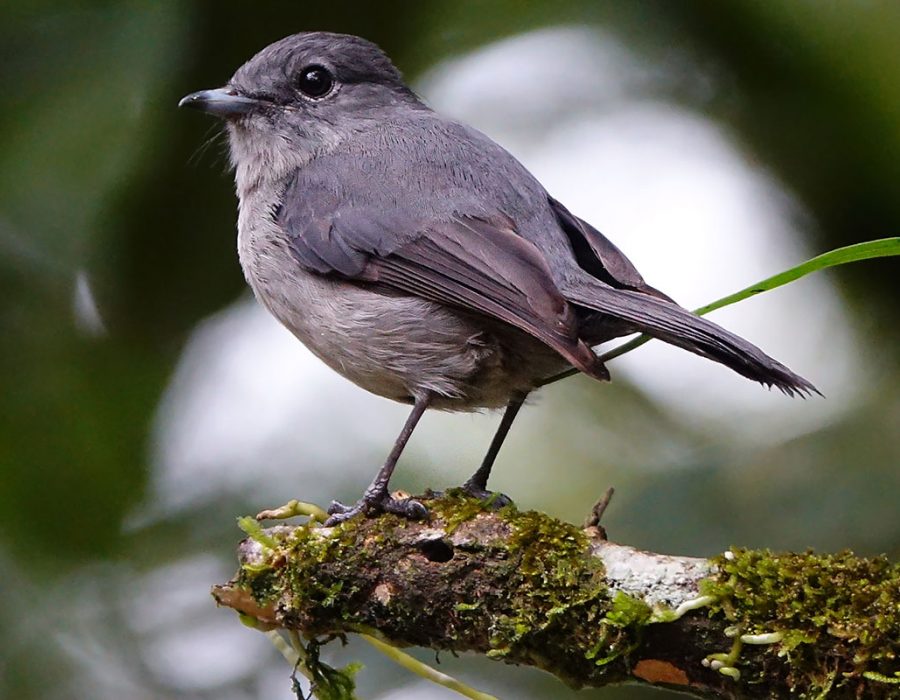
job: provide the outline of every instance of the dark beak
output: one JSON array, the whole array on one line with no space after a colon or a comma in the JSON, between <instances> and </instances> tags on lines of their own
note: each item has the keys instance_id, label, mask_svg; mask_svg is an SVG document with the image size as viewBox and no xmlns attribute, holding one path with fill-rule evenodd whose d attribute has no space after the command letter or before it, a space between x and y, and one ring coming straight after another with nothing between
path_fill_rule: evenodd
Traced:
<instances>
[{"instance_id":1,"label":"dark beak","mask_svg":"<svg viewBox=\"0 0 900 700\"><path fill-rule=\"evenodd\" d=\"M261 104L259 100L253 99L239 94L235 89L227 87L196 92L183 97L178 104L179 107L187 107L200 110L221 118L229 118L241 116L250 112Z\"/></svg>"}]
</instances>

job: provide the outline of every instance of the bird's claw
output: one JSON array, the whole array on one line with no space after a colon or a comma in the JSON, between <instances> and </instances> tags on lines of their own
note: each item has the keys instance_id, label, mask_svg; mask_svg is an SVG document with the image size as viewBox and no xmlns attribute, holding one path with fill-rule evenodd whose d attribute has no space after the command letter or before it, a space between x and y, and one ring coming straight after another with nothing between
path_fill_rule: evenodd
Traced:
<instances>
[{"instance_id":1,"label":"bird's claw","mask_svg":"<svg viewBox=\"0 0 900 700\"><path fill-rule=\"evenodd\" d=\"M352 518L361 513L366 513L368 510L368 504L362 499L352 506L345 505L337 501L333 501L327 509L329 516L324 523L324 527L332 527L340 524Z\"/></svg>"},{"instance_id":2,"label":"bird's claw","mask_svg":"<svg viewBox=\"0 0 900 700\"><path fill-rule=\"evenodd\" d=\"M501 492L496 492L490 491L467 480L461 487L462 491L467 495L475 499L482 501L487 508L491 510L498 510L503 507L514 504L512 499Z\"/></svg>"},{"instance_id":3,"label":"bird's claw","mask_svg":"<svg viewBox=\"0 0 900 700\"><path fill-rule=\"evenodd\" d=\"M387 493L372 495L365 495L351 507L336 501L332 502L327 510L330 517L324 523L324 527L332 527L344 522L360 514L368 516L384 513L392 513L411 520L424 520L428 518L429 514L425 506L419 501L409 497L397 498Z\"/></svg>"},{"instance_id":4,"label":"bird's claw","mask_svg":"<svg viewBox=\"0 0 900 700\"><path fill-rule=\"evenodd\" d=\"M419 501L410 497L402 498L389 497L381 504L381 508L386 512L393 513L405 518L412 520L426 520L429 516L429 512L425 506Z\"/></svg>"}]
</instances>

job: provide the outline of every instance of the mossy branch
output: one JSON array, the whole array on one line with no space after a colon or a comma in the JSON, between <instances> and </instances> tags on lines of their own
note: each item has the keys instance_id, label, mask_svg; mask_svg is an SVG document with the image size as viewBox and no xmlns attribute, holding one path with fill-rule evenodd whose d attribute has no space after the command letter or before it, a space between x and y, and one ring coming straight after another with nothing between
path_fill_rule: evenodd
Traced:
<instances>
[{"instance_id":1,"label":"mossy branch","mask_svg":"<svg viewBox=\"0 0 900 700\"><path fill-rule=\"evenodd\" d=\"M253 534L240 545L241 569L232 581L213 590L218 603L235 609L262 629L286 629L312 639L358 632L374 634L394 645L482 654L507 663L540 667L574 687L603 686L627 681L673 688L701 697L732 698L806 697L811 698L900 698L900 567L881 558L863 559L852 555L772 554L768 552L733 550L710 560L652 554L607 541L596 524L580 528L535 512L518 512L513 506L490 512L479 502L451 493L440 498L423 497L433 516L429 522L411 522L391 515L355 519L333 529L314 523L292 527L281 525Z\"/></svg>"}]
</instances>

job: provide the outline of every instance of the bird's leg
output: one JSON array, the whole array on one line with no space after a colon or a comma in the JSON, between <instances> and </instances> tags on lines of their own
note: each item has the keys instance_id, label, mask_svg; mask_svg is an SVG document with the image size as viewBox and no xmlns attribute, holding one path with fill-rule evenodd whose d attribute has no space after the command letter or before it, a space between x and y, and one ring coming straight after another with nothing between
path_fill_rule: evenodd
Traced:
<instances>
[{"instance_id":1,"label":"bird's leg","mask_svg":"<svg viewBox=\"0 0 900 700\"><path fill-rule=\"evenodd\" d=\"M360 513L392 512L413 519L425 519L428 514L424 506L414 499L394 499L388 491L388 484L397 462L413 431L431 401L430 393L423 396L416 398L411 412L406 421L402 430L385 462L359 501L351 507L334 501L328 509L329 517L324 526L329 527L336 525Z\"/></svg>"},{"instance_id":2,"label":"bird's leg","mask_svg":"<svg viewBox=\"0 0 900 700\"><path fill-rule=\"evenodd\" d=\"M516 392L511 398L507 405L499 427L479 468L462 486L465 492L477 498L483 499L494 498L493 502L498 505L505 505L511 502L507 496L487 491L487 483L494 463L502 445L515 419L527 396L527 392Z\"/></svg>"}]
</instances>

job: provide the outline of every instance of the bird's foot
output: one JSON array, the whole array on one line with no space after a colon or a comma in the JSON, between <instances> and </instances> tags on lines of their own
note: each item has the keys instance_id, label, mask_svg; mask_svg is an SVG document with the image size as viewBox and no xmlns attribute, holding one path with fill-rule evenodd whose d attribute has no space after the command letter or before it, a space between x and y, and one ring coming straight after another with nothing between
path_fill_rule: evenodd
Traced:
<instances>
[{"instance_id":1,"label":"bird's foot","mask_svg":"<svg viewBox=\"0 0 900 700\"><path fill-rule=\"evenodd\" d=\"M506 495L500 492L493 492L488 490L482 486L469 480L462 485L461 490L467 495L484 503L485 507L491 510L498 510L503 507L514 504L512 499Z\"/></svg>"},{"instance_id":2,"label":"bird's foot","mask_svg":"<svg viewBox=\"0 0 900 700\"><path fill-rule=\"evenodd\" d=\"M330 517L324 523L324 527L332 527L344 522L360 514L371 516L383 513L392 513L411 520L422 520L427 519L429 515L428 511L422 503L405 495L400 497L384 492L365 493L361 499L350 507L334 500L327 510Z\"/></svg>"}]
</instances>

